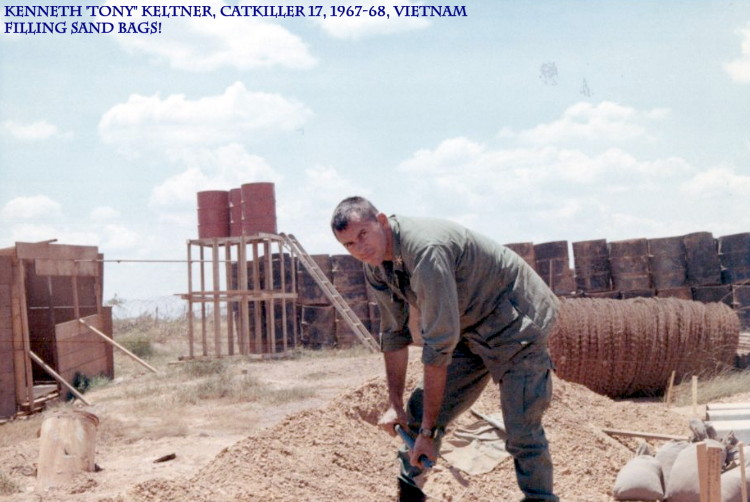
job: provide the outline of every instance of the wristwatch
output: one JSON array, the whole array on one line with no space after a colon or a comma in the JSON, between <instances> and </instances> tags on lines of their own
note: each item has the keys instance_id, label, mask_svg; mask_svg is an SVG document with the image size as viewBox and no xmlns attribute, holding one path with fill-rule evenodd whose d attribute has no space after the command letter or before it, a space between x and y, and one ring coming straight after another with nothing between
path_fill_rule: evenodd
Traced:
<instances>
[{"instance_id":1,"label":"wristwatch","mask_svg":"<svg viewBox=\"0 0 750 502\"><path fill-rule=\"evenodd\" d=\"M438 434L438 430L437 426L432 428L420 428L419 431L419 435L422 436L432 439L433 439L437 438Z\"/></svg>"}]
</instances>

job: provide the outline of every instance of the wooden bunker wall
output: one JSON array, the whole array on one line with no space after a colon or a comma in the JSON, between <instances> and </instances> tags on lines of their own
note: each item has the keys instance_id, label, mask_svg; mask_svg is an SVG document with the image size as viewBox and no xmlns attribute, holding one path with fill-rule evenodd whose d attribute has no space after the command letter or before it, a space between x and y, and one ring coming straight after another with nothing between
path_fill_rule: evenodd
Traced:
<instances>
[{"instance_id":1,"label":"wooden bunker wall","mask_svg":"<svg viewBox=\"0 0 750 502\"><path fill-rule=\"evenodd\" d=\"M77 375L114 377L114 364L112 346L78 321L82 319L108 336L112 337L112 313L110 307L103 307L101 299L103 272L102 256L95 247L62 245L46 243L16 243L16 247L0 250L0 417L10 417L21 411L32 411L37 408L35 387L55 381L53 377L37 363L32 363L30 353L35 354L67 383L73 385Z\"/></svg>"}]
</instances>

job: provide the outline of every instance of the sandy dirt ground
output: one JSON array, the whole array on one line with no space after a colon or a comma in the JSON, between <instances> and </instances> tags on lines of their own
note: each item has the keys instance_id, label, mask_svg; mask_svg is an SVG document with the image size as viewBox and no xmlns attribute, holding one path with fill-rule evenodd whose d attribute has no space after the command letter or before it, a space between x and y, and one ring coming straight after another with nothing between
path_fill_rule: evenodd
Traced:
<instances>
[{"instance_id":1,"label":"sandy dirt ground","mask_svg":"<svg viewBox=\"0 0 750 502\"><path fill-rule=\"evenodd\" d=\"M381 356L376 354L351 357L248 362L243 370L275 388L308 386L314 393L310 398L279 404L204 402L171 411L166 399L163 407L143 407L123 393L123 386L147 386L155 376L136 376L87 393L93 405L85 409L100 417L96 441L96 462L101 471L81 474L68 485L41 492L34 489L40 439L33 433L52 409L29 419L28 436L0 447L0 468L23 492L0 498L0 502L93 502L350 501L387 501L396 499L394 451L400 444L374 426L387 401ZM556 489L562 500L572 502L609 502L617 471L634 455L636 439L611 437L600 430L606 428L689 436L690 409L668 408L660 402L613 401L581 386L556 379L553 404L545 419L555 465ZM442 460L434 468L425 489L431 500L457 502L497 500L520 500L510 459L503 461L489 473L470 476ZM491 384L474 407L485 413L496 413L499 394ZM455 426L468 425L477 418L467 412ZM413 385L421 367L412 363L409 382ZM157 458L174 453L174 460L154 463ZM732 399L749 401L750 393Z\"/></svg>"}]
</instances>

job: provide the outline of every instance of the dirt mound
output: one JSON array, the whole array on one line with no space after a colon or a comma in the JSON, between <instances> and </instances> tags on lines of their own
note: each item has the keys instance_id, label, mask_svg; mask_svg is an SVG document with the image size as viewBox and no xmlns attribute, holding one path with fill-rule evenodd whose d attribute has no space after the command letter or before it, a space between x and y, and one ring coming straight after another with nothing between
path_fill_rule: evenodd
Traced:
<instances>
[{"instance_id":1,"label":"dirt mound","mask_svg":"<svg viewBox=\"0 0 750 502\"><path fill-rule=\"evenodd\" d=\"M376 378L355 389L343 394L323 408L294 415L224 450L203 469L190 479L179 481L154 480L136 485L116 499L141 502L261 501L265 502L358 500L383 501L396 499L394 450L400 443L381 432L374 424L386 401L386 390L383 378ZM617 402L594 393L583 386L556 379L553 403L545 421L556 469L556 490L564 501L611 500L611 492L617 472L633 455L634 446L618 442L601 432L600 428L630 429L646 427L646 432L687 435L689 431L685 417L668 410L661 404ZM440 460L424 489L433 500L458 501L515 500L521 497L515 482L512 461L504 460L491 473L469 477ZM497 388L490 384L474 407L484 413L498 413L499 396ZM457 426L472 423L476 419L468 413L459 418ZM410 372L410 385L416 372L413 366Z\"/></svg>"}]
</instances>

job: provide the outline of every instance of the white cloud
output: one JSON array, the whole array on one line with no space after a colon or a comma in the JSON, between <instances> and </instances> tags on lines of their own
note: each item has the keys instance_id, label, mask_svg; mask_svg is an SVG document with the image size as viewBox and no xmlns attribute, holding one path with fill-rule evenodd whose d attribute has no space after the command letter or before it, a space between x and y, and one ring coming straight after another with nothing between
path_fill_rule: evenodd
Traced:
<instances>
[{"instance_id":1,"label":"white cloud","mask_svg":"<svg viewBox=\"0 0 750 502\"><path fill-rule=\"evenodd\" d=\"M46 121L38 121L31 123L20 123L15 121L7 120L2 123L2 131L6 134L20 141L41 141L53 138L70 139L73 133L63 133L54 125Z\"/></svg>"},{"instance_id":2,"label":"white cloud","mask_svg":"<svg viewBox=\"0 0 750 502\"><path fill-rule=\"evenodd\" d=\"M750 194L750 176L736 172L734 168L727 166L715 166L707 170L701 172L685 182L680 187L680 191L691 199L695 200L724 198L727 200L734 200L739 201L743 199L747 199L747 194Z\"/></svg>"},{"instance_id":3,"label":"white cloud","mask_svg":"<svg viewBox=\"0 0 750 502\"><path fill-rule=\"evenodd\" d=\"M99 124L99 133L105 143L118 146L121 151L133 153L144 149L158 147L166 150L188 146L210 146L238 141L273 133L293 131L302 126L313 113L301 103L276 94L249 91L242 82L236 82L227 88L223 94L191 100L184 95L171 95L163 99L158 95L148 97L135 94L130 96L127 102L116 105L105 112Z\"/></svg>"},{"instance_id":4,"label":"white cloud","mask_svg":"<svg viewBox=\"0 0 750 502\"><path fill-rule=\"evenodd\" d=\"M261 181L278 183L282 178L262 157L250 154L240 144L231 144L212 150L208 149L186 150L172 160L184 166L185 170L180 173L170 177L151 191L150 204L158 208L179 207L195 209L196 195L198 191L211 190L228 190L232 188L238 188L241 184Z\"/></svg>"},{"instance_id":5,"label":"white cloud","mask_svg":"<svg viewBox=\"0 0 750 502\"><path fill-rule=\"evenodd\" d=\"M561 118L550 123L539 125L531 129L519 132L517 137L525 143L534 144L556 144L579 141L594 142L616 143L628 141L635 139L650 139L646 132L649 122L663 119L668 115L668 111L664 109L656 109L644 112L612 102L604 101L596 105L586 102L579 102L566 109ZM500 131L500 137L507 137L509 132L506 128Z\"/></svg>"},{"instance_id":6,"label":"white cloud","mask_svg":"<svg viewBox=\"0 0 750 502\"><path fill-rule=\"evenodd\" d=\"M115 39L125 50L135 53L141 53L154 57L157 61L166 60L172 68L189 71L206 72L226 67L242 70L273 66L281 66L301 69L310 68L316 64L315 58L310 54L306 45L300 38L279 25L249 17L222 17L220 8L229 4L220 1L208 0L200 6L210 6L215 17L146 17L136 16L127 19L127 23L160 22L161 32L150 36L127 34L114 34ZM128 4L138 6L140 14L143 6L154 5L147 0L134 0ZM159 1L159 6L184 5L182 1L174 0ZM104 5L120 5L121 1L109 0Z\"/></svg>"},{"instance_id":7,"label":"white cloud","mask_svg":"<svg viewBox=\"0 0 750 502\"><path fill-rule=\"evenodd\" d=\"M294 234L309 253L345 253L344 248L337 243L330 230L329 223L334 208L343 198L354 195L371 196L370 189L352 180L332 166L317 166L305 170L304 175L295 183L281 183L277 188L278 217L280 230Z\"/></svg>"},{"instance_id":8,"label":"white cloud","mask_svg":"<svg viewBox=\"0 0 750 502\"><path fill-rule=\"evenodd\" d=\"M725 69L732 79L741 83L750 83L750 23L748 23L746 27L738 32L743 37L741 45L741 56L725 65Z\"/></svg>"},{"instance_id":9,"label":"white cloud","mask_svg":"<svg viewBox=\"0 0 750 502\"><path fill-rule=\"evenodd\" d=\"M142 241L141 237L139 233L125 226L120 225L109 224L100 229L101 237L101 246L103 252L120 251L128 251L136 249L140 245Z\"/></svg>"},{"instance_id":10,"label":"white cloud","mask_svg":"<svg viewBox=\"0 0 750 502\"><path fill-rule=\"evenodd\" d=\"M750 200L744 194L750 193L750 176L731 166L697 166L678 156L645 159L615 145L624 132L630 131L642 138L650 136L648 121L662 116L660 110L644 113L625 106L609 106L569 108L559 120L530 129L551 138L563 139L566 135L558 125L580 123L581 132L599 130L616 139L594 144L586 142L576 146L538 145L518 136L515 144L506 133L500 147L463 137L446 139L431 149L420 149L398 166L402 184L409 187L408 197L395 203L420 208L421 214L451 218L471 225L503 242L526 240L589 239L604 237L611 239L670 236L705 229L717 232L737 232L750 226ZM641 121L632 131L629 125ZM726 220L731 213L732 223Z\"/></svg>"},{"instance_id":11,"label":"white cloud","mask_svg":"<svg viewBox=\"0 0 750 502\"><path fill-rule=\"evenodd\" d=\"M113 208L108 206L100 206L93 209L90 214L90 218L92 222L97 223L105 223L116 219L120 216L120 212Z\"/></svg>"},{"instance_id":12,"label":"white cloud","mask_svg":"<svg viewBox=\"0 0 750 502\"><path fill-rule=\"evenodd\" d=\"M17 197L7 202L0 211L0 216L2 220L11 223L44 220L58 220L62 215L62 210L61 205L57 202L44 195L35 195L37 196Z\"/></svg>"},{"instance_id":13,"label":"white cloud","mask_svg":"<svg viewBox=\"0 0 750 502\"><path fill-rule=\"evenodd\" d=\"M21 223L10 226L10 242L40 242L55 239L60 243L68 245L91 245L96 246L99 242L99 235L94 232L72 230L61 224L52 225L43 223Z\"/></svg>"},{"instance_id":14,"label":"white cloud","mask_svg":"<svg viewBox=\"0 0 750 502\"><path fill-rule=\"evenodd\" d=\"M366 1L345 0L331 4L322 4L328 15L324 20L322 17L314 18L316 23L322 28L325 33L334 38L354 40L427 28L431 23L422 17L395 17L393 11L394 3L383 0ZM331 5L347 8L352 6L355 10L359 5L366 14L357 16L330 16ZM397 4L400 6L419 5L419 3L408 1ZM389 18L377 15L380 7L384 8L381 12L389 14ZM370 9L376 14L371 16Z\"/></svg>"}]
</instances>

